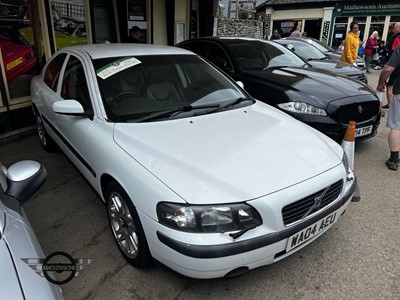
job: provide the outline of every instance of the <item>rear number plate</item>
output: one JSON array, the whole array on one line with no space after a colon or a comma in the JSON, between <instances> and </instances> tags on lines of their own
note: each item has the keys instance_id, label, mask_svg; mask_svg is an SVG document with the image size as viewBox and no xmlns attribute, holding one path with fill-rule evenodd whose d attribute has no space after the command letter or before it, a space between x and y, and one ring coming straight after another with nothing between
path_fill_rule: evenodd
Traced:
<instances>
[{"instance_id":1,"label":"rear number plate","mask_svg":"<svg viewBox=\"0 0 400 300\"><path fill-rule=\"evenodd\" d=\"M286 251L287 252L297 247L307 241L325 231L333 225L337 220L338 216L337 211L335 211L322 219L302 230L291 236L288 240Z\"/></svg>"}]
</instances>

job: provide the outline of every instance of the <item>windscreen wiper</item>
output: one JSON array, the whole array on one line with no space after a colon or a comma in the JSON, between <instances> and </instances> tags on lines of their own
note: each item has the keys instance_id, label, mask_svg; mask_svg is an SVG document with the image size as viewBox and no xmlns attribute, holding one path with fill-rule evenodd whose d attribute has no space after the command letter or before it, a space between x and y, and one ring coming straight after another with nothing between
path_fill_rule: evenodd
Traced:
<instances>
[{"instance_id":1,"label":"windscreen wiper","mask_svg":"<svg viewBox=\"0 0 400 300\"><path fill-rule=\"evenodd\" d=\"M198 106L186 105L182 106L169 110L157 112L131 121L138 123L157 119L161 118L175 114L175 115L182 112L188 112L194 110L201 109L214 108L218 108L221 106L218 104L210 104L206 105L196 105Z\"/></svg>"},{"instance_id":2,"label":"windscreen wiper","mask_svg":"<svg viewBox=\"0 0 400 300\"><path fill-rule=\"evenodd\" d=\"M227 103L227 104L221 106L214 110L208 111L207 110L207 114L209 113L213 113L227 108L230 107L234 106L242 102L247 101L255 101L251 98L246 97L240 97L236 99Z\"/></svg>"}]
</instances>

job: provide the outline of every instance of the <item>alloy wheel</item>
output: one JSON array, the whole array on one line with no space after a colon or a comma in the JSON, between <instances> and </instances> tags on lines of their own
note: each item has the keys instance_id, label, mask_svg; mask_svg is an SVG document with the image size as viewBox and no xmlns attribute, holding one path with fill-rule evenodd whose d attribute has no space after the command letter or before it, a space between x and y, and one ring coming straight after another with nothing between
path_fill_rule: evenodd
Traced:
<instances>
[{"instance_id":1,"label":"alloy wheel","mask_svg":"<svg viewBox=\"0 0 400 300\"><path fill-rule=\"evenodd\" d=\"M136 226L131 214L130 210L128 206L123 198L120 194L116 192L112 192L109 196L108 207L108 213L110 218L110 222L113 233L120 247L127 257L133 259L137 257L139 250L139 241Z\"/></svg>"}]
</instances>

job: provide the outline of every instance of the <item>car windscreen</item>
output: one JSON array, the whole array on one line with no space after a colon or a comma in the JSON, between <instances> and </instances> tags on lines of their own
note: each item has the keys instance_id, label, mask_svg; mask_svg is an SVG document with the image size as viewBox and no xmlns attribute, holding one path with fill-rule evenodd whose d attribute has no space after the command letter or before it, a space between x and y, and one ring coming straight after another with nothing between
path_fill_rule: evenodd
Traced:
<instances>
[{"instance_id":1,"label":"car windscreen","mask_svg":"<svg viewBox=\"0 0 400 300\"><path fill-rule=\"evenodd\" d=\"M287 48L293 51L297 54L308 60L318 60L325 59L326 57L322 52L313 46L307 43L301 42L288 41L285 45Z\"/></svg>"},{"instance_id":2,"label":"car windscreen","mask_svg":"<svg viewBox=\"0 0 400 300\"><path fill-rule=\"evenodd\" d=\"M196 114L200 114L200 108L206 109L218 107L241 98L249 98L244 92L224 75L202 59L195 55L148 55L146 56L104 58L93 60L94 67L105 110L110 121L121 122L140 120L156 114L177 110L186 111L196 109Z\"/></svg>"},{"instance_id":3,"label":"car windscreen","mask_svg":"<svg viewBox=\"0 0 400 300\"><path fill-rule=\"evenodd\" d=\"M228 46L234 64L241 70L260 70L278 67L302 67L306 64L302 59L285 47L278 44L267 43L260 41L241 41L237 43L230 43Z\"/></svg>"},{"instance_id":4,"label":"car windscreen","mask_svg":"<svg viewBox=\"0 0 400 300\"><path fill-rule=\"evenodd\" d=\"M335 50L333 49L327 45L322 42L321 42L317 40L311 40L308 42L319 50L325 53L326 52L332 52Z\"/></svg>"}]
</instances>

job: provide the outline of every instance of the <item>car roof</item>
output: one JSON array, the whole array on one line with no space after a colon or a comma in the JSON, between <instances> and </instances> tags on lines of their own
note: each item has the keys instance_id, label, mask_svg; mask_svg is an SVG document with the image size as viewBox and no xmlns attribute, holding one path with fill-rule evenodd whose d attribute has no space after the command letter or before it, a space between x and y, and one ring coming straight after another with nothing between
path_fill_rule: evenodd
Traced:
<instances>
[{"instance_id":1,"label":"car roof","mask_svg":"<svg viewBox=\"0 0 400 300\"><path fill-rule=\"evenodd\" d=\"M187 50L176 47L168 46L146 44L126 43L107 43L103 44L84 45L61 48L63 49L60 51L69 51L77 53L84 52L91 56L93 59L97 59L111 57L131 56L150 55L195 55L195 54Z\"/></svg>"},{"instance_id":2,"label":"car roof","mask_svg":"<svg viewBox=\"0 0 400 300\"><path fill-rule=\"evenodd\" d=\"M217 41L221 43L228 44L231 42L235 42L236 43L239 41L244 41L242 42L251 41L256 41L269 43L271 41L266 40L248 37L219 36L209 36L207 37L203 37L195 38L181 42L183 43L193 41L205 41L203 40L212 41Z\"/></svg>"}]
</instances>

